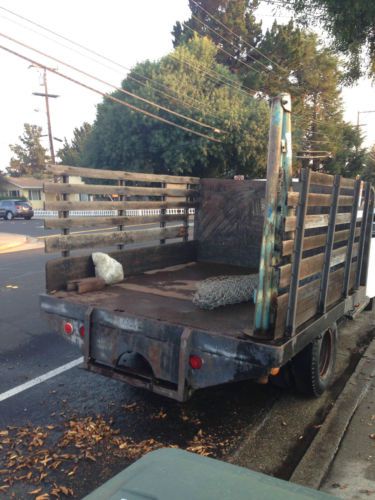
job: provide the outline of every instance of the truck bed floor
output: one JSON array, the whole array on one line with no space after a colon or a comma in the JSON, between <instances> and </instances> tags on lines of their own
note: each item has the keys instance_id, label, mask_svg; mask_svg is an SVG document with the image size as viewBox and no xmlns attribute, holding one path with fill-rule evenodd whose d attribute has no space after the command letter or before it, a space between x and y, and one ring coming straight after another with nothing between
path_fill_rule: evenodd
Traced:
<instances>
[{"instance_id":1,"label":"truck bed floor","mask_svg":"<svg viewBox=\"0 0 375 500\"><path fill-rule=\"evenodd\" d=\"M55 296L65 300L88 305L122 314L151 318L172 323L232 336L239 336L246 332L251 332L253 324L254 304L250 302L229 306L221 307L212 311L205 311L195 306L192 302L192 296L199 281L215 276L253 273L258 272L246 268L212 263L192 262L187 264L161 269L146 272L142 274L126 277L124 281L118 284L107 287L103 290L81 294L74 292L58 292Z\"/></svg>"}]
</instances>

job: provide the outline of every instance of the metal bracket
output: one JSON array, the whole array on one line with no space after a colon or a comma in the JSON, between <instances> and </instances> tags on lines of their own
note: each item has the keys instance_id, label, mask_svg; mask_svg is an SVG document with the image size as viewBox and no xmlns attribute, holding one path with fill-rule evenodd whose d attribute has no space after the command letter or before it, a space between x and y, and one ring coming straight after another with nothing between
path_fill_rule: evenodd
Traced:
<instances>
[{"instance_id":1,"label":"metal bracket","mask_svg":"<svg viewBox=\"0 0 375 500\"><path fill-rule=\"evenodd\" d=\"M177 397L179 401L185 401L186 383L186 378L188 367L188 357L190 350L191 340L191 336L192 332L191 328L185 328L181 335L180 342L179 361L178 374L178 378Z\"/></svg>"},{"instance_id":2,"label":"metal bracket","mask_svg":"<svg viewBox=\"0 0 375 500\"><path fill-rule=\"evenodd\" d=\"M92 315L94 311L94 307L90 306L88 308L85 313L84 320L84 333L85 331L83 347L84 361L84 367L87 369L90 361L90 349L91 331Z\"/></svg>"},{"instance_id":3,"label":"metal bracket","mask_svg":"<svg viewBox=\"0 0 375 500\"><path fill-rule=\"evenodd\" d=\"M291 112L291 98L290 94L281 94L281 104L284 110L284 111Z\"/></svg>"}]
</instances>

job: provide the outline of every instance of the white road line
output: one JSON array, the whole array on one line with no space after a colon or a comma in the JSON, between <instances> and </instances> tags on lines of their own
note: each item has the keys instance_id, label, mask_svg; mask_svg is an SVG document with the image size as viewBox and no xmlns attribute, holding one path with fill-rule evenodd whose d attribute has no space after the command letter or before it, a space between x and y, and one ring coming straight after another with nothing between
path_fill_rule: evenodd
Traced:
<instances>
[{"instance_id":1,"label":"white road line","mask_svg":"<svg viewBox=\"0 0 375 500\"><path fill-rule=\"evenodd\" d=\"M62 373L82 363L83 361L83 356L68 363L48 372L29 381L5 392L0 395L0 402L5 400L30 388L41 383Z\"/></svg>"}]
</instances>

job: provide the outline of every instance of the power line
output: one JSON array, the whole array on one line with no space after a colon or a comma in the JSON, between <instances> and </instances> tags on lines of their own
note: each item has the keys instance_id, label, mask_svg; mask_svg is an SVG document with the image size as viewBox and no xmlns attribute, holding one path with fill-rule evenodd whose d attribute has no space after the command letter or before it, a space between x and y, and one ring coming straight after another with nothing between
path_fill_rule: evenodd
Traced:
<instances>
[{"instance_id":1,"label":"power line","mask_svg":"<svg viewBox=\"0 0 375 500\"><path fill-rule=\"evenodd\" d=\"M186 116L140 96L124 89L116 86L110 83L65 62L46 53L34 48L29 45L15 39L11 37L0 32L0 36L37 53L69 68L73 70L97 81L113 88L114 89L150 105L179 117L203 127L208 128L218 133L222 131L214 127L205 123Z\"/></svg>"},{"instance_id":2,"label":"power line","mask_svg":"<svg viewBox=\"0 0 375 500\"><path fill-rule=\"evenodd\" d=\"M209 26L196 16L192 13L191 17L202 24L206 28L213 32L217 36L218 36L227 43L229 44L237 50L240 50L240 48L232 43L232 42ZM248 64L244 61L235 58L235 56L230 54L224 49L219 46L217 46L219 50L230 56L234 58L239 62L252 70L252 71L259 72L259 71L253 68ZM268 71L271 69L269 68L261 62L256 59L249 53L248 56L263 67ZM185 27L194 32L199 34L198 32L189 26L185 23Z\"/></svg>"},{"instance_id":3,"label":"power line","mask_svg":"<svg viewBox=\"0 0 375 500\"><path fill-rule=\"evenodd\" d=\"M82 49L87 52L92 54L114 65L127 71L131 71L132 73L149 82L150 82L152 88L174 100L180 102L187 107L194 107L193 105L183 102L178 96L174 97L161 90L154 88L155 84L165 89L174 91L165 85L135 71L79 43L25 17L13 11L2 6L0 6L1 9L41 29ZM23 26L11 19L5 18L6 19L60 45L76 53L113 71L115 70L101 61L99 61L77 50L34 30L29 27ZM208 111L206 107L206 104L191 96L186 96L189 100L197 102L205 106L205 113L217 118L217 116ZM133 76L128 74L127 77L145 86L145 83L138 80ZM201 108L196 107L196 109L202 112Z\"/></svg>"},{"instance_id":4,"label":"power line","mask_svg":"<svg viewBox=\"0 0 375 500\"><path fill-rule=\"evenodd\" d=\"M194 0L191 0L192 3L204 12L209 16L216 22L233 35L235 36L246 45L257 52L266 59L272 64L280 68L280 70L285 72L285 69L277 63L264 54L258 49L254 46L245 40L243 38L243 41L239 35L238 35L226 25L221 21L215 17Z\"/></svg>"},{"instance_id":5,"label":"power line","mask_svg":"<svg viewBox=\"0 0 375 500\"><path fill-rule=\"evenodd\" d=\"M121 105L155 119L159 121L196 135L214 142L221 143L222 141L202 133L181 125L159 116L114 97L99 90L56 70L34 60L0 44L0 48L28 62L55 74L63 78L98 94Z\"/></svg>"}]
</instances>

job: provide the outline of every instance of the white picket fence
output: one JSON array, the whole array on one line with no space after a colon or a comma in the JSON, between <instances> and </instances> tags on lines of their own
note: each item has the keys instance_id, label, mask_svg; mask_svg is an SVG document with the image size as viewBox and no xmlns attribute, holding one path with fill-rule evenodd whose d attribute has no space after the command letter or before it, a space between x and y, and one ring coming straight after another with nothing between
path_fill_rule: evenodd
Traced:
<instances>
[{"instance_id":1,"label":"white picket fence","mask_svg":"<svg viewBox=\"0 0 375 500\"><path fill-rule=\"evenodd\" d=\"M69 217L81 217L112 216L118 216L118 210L77 210L75 211L69 211ZM124 210L126 216L145 216L160 215L160 209L134 209L130 210ZM34 209L34 218L41 218L58 217L58 212L49 210L42 210ZM166 212L168 214L174 215L186 213L184 208L181 209L177 208L173 208L171 209L167 209ZM195 208L189 208L188 213L192 216L195 212Z\"/></svg>"}]
</instances>

